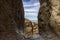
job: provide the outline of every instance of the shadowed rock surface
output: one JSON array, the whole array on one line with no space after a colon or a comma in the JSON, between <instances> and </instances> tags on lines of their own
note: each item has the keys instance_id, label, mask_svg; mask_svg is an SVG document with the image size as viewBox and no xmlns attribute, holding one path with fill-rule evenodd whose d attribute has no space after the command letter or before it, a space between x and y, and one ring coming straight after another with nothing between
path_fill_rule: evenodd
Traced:
<instances>
[{"instance_id":1,"label":"shadowed rock surface","mask_svg":"<svg viewBox=\"0 0 60 40\"><path fill-rule=\"evenodd\" d=\"M24 19L24 12L22 2L22 0L0 0L0 40L23 40L21 39L22 37L20 33L19 35L19 31L21 31L22 27L23 29ZM22 31L23 31L23 30L22 29Z\"/></svg>"}]
</instances>

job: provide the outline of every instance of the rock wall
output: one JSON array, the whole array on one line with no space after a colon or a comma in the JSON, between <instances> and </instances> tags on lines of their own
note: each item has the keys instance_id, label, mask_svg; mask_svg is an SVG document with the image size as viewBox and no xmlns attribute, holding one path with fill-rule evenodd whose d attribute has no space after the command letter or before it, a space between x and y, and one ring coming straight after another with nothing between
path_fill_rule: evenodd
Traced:
<instances>
[{"instance_id":1,"label":"rock wall","mask_svg":"<svg viewBox=\"0 0 60 40\"><path fill-rule=\"evenodd\" d=\"M49 10L50 8L49 4L49 0L45 0L44 2L44 0L40 0L40 7L41 5L38 16L38 20L39 30L40 28L44 30L42 31L45 31L49 28L47 27L51 25L49 25L50 20L49 20L51 15ZM40 29L40 31L41 31L41 30Z\"/></svg>"},{"instance_id":2,"label":"rock wall","mask_svg":"<svg viewBox=\"0 0 60 40\"><path fill-rule=\"evenodd\" d=\"M40 0L40 5L41 5L38 16L38 23L41 36L46 40L56 40L60 40L59 38L60 34L60 31L59 33L60 30L59 31L60 28L60 17L59 13L60 15L59 9L60 11L60 7L59 3L60 5L60 0ZM50 38L51 39L49 39L49 38Z\"/></svg>"},{"instance_id":3,"label":"rock wall","mask_svg":"<svg viewBox=\"0 0 60 40\"><path fill-rule=\"evenodd\" d=\"M51 0L50 2L52 6L50 7L52 8L50 14L51 12L50 22L51 26L54 30L56 34L60 37L60 0Z\"/></svg>"},{"instance_id":4,"label":"rock wall","mask_svg":"<svg viewBox=\"0 0 60 40\"><path fill-rule=\"evenodd\" d=\"M0 40L22 40L21 37L21 35L19 35L19 31L23 28L24 20L24 12L22 2L22 0L0 0Z\"/></svg>"},{"instance_id":5,"label":"rock wall","mask_svg":"<svg viewBox=\"0 0 60 40\"><path fill-rule=\"evenodd\" d=\"M29 19L25 19L24 31L24 34L25 38L30 38L34 35L35 35L39 34L38 25L37 23L33 22L32 23Z\"/></svg>"}]
</instances>

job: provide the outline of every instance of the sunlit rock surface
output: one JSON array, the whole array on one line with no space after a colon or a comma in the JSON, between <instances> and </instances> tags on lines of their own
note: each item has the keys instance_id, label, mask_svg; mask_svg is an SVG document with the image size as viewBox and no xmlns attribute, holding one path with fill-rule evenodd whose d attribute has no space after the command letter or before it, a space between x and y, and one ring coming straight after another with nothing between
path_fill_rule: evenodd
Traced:
<instances>
[{"instance_id":1,"label":"sunlit rock surface","mask_svg":"<svg viewBox=\"0 0 60 40\"><path fill-rule=\"evenodd\" d=\"M60 0L51 0L50 2L52 3L51 6L52 4L51 9L52 7L50 14L51 12L50 23L56 34L60 37Z\"/></svg>"},{"instance_id":2,"label":"sunlit rock surface","mask_svg":"<svg viewBox=\"0 0 60 40\"><path fill-rule=\"evenodd\" d=\"M59 16L60 4L59 6L60 2L59 0L40 0L41 7L39 11L38 18L38 23L40 31L40 34L44 40L60 40L59 38L60 32L59 33L60 29L59 31L60 27L60 14Z\"/></svg>"},{"instance_id":3,"label":"sunlit rock surface","mask_svg":"<svg viewBox=\"0 0 60 40\"><path fill-rule=\"evenodd\" d=\"M25 21L24 32L26 38L32 38L30 37L35 38L37 38L39 33L38 26L38 24L34 22L29 21L31 20L25 19Z\"/></svg>"}]
</instances>

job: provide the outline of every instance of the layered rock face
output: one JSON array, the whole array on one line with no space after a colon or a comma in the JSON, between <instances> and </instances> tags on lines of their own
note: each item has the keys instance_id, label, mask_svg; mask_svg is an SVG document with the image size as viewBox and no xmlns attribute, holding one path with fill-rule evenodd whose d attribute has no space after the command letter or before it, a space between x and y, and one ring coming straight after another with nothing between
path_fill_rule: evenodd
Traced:
<instances>
[{"instance_id":1,"label":"layered rock face","mask_svg":"<svg viewBox=\"0 0 60 40\"><path fill-rule=\"evenodd\" d=\"M39 34L38 25L37 23L33 22L29 21L31 20L25 19L24 31L25 38L30 38L34 35Z\"/></svg>"},{"instance_id":2,"label":"layered rock face","mask_svg":"<svg viewBox=\"0 0 60 40\"><path fill-rule=\"evenodd\" d=\"M40 0L41 7L39 11L38 18L39 23L38 23L40 31L40 33L45 40L60 40L58 37L60 36L60 31L59 33L60 25L60 14L59 16L60 4L59 6L60 2L59 0Z\"/></svg>"},{"instance_id":3,"label":"layered rock face","mask_svg":"<svg viewBox=\"0 0 60 40\"><path fill-rule=\"evenodd\" d=\"M24 18L24 12L22 2L22 0L0 0L0 40L22 40L20 35L19 34L20 29L22 29L24 22L23 24L24 20L23 22Z\"/></svg>"}]
</instances>

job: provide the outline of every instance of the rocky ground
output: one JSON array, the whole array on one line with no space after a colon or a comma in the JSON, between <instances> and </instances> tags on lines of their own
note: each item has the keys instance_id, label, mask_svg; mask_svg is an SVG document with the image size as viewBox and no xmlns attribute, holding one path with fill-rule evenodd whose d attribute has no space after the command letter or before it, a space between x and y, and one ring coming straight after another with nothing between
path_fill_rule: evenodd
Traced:
<instances>
[{"instance_id":1,"label":"rocky ground","mask_svg":"<svg viewBox=\"0 0 60 40\"><path fill-rule=\"evenodd\" d=\"M39 37L34 39L33 38L25 39L28 40L60 40L56 35L53 34L55 33L48 32L44 33L44 31Z\"/></svg>"}]
</instances>

